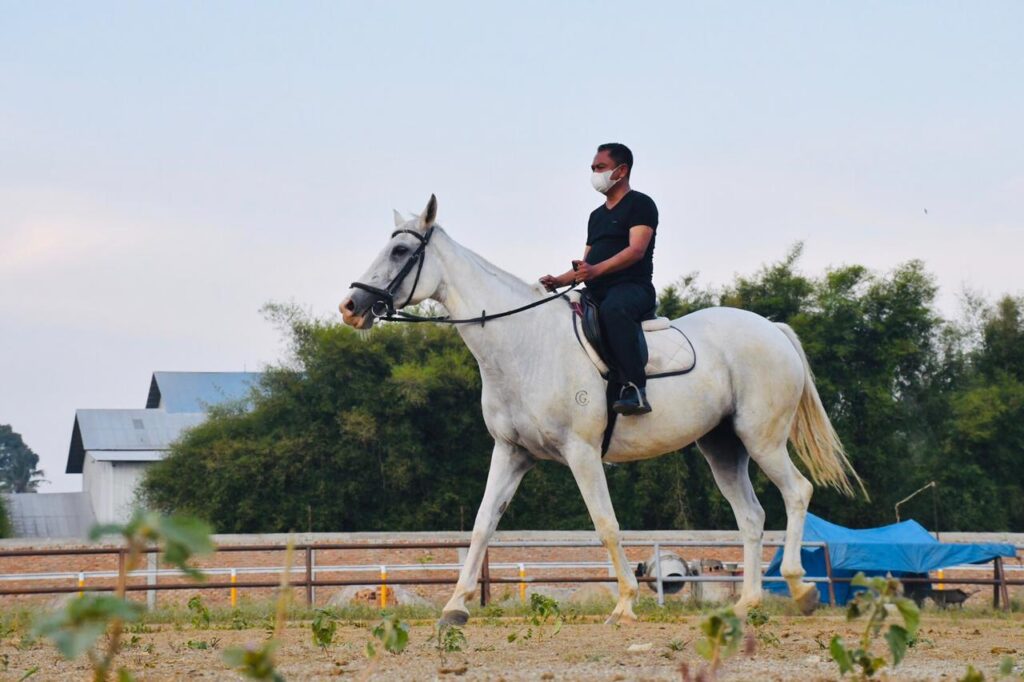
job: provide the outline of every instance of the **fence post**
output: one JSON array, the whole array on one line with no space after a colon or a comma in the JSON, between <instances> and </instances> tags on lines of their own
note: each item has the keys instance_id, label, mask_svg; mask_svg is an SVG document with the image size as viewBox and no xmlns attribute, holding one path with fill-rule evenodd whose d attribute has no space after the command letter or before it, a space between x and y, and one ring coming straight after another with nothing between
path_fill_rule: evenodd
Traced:
<instances>
[{"instance_id":1,"label":"fence post","mask_svg":"<svg viewBox=\"0 0 1024 682\"><path fill-rule=\"evenodd\" d=\"M659 606L664 606L664 586L662 581L661 564L661 557L660 544L655 542L654 548L656 585L658 602Z\"/></svg>"},{"instance_id":2,"label":"fence post","mask_svg":"<svg viewBox=\"0 0 1024 682\"><path fill-rule=\"evenodd\" d=\"M237 587L232 586L229 593L230 595L230 604L233 609L237 607ZM230 568L230 582L233 586L237 581L237 572L236 568Z\"/></svg>"},{"instance_id":3,"label":"fence post","mask_svg":"<svg viewBox=\"0 0 1024 682\"><path fill-rule=\"evenodd\" d=\"M305 583L306 601L307 605L311 607L314 605L312 575L312 547L307 545L305 549Z\"/></svg>"},{"instance_id":4,"label":"fence post","mask_svg":"<svg viewBox=\"0 0 1024 682\"><path fill-rule=\"evenodd\" d=\"M158 566L157 555L154 551L147 554L147 584L154 587L157 583L157 574ZM157 592L154 588L147 591L147 606L149 610L154 610L156 606Z\"/></svg>"},{"instance_id":5,"label":"fence post","mask_svg":"<svg viewBox=\"0 0 1024 682\"><path fill-rule=\"evenodd\" d=\"M833 580L833 575L829 547L826 542L824 548L823 546L826 574L828 585L829 605L833 607L836 606L835 586Z\"/></svg>"},{"instance_id":6,"label":"fence post","mask_svg":"<svg viewBox=\"0 0 1024 682\"><path fill-rule=\"evenodd\" d=\"M519 563L519 576L520 580L519 587L519 594L521 603L526 603L526 590L527 588L525 580L526 574L525 567L525 563Z\"/></svg>"},{"instance_id":7,"label":"fence post","mask_svg":"<svg viewBox=\"0 0 1024 682\"><path fill-rule=\"evenodd\" d=\"M83 596L84 594L85 576L85 572L79 572L77 584L79 588L79 592L78 593L79 597Z\"/></svg>"},{"instance_id":8,"label":"fence post","mask_svg":"<svg viewBox=\"0 0 1024 682\"><path fill-rule=\"evenodd\" d=\"M485 550L481 575L481 587L480 600L481 606L486 606L490 600L490 578L489 555L489 550Z\"/></svg>"},{"instance_id":9,"label":"fence post","mask_svg":"<svg viewBox=\"0 0 1024 682\"><path fill-rule=\"evenodd\" d=\"M1000 589L999 582L1001 571L1001 557L996 557L993 562L993 608L1000 608L1000 598L1001 594Z\"/></svg>"},{"instance_id":10,"label":"fence post","mask_svg":"<svg viewBox=\"0 0 1024 682\"><path fill-rule=\"evenodd\" d=\"M380 567L380 578L381 582L380 589L380 608L385 609L387 605L387 586L386 582L387 576L386 566L382 565Z\"/></svg>"}]
</instances>

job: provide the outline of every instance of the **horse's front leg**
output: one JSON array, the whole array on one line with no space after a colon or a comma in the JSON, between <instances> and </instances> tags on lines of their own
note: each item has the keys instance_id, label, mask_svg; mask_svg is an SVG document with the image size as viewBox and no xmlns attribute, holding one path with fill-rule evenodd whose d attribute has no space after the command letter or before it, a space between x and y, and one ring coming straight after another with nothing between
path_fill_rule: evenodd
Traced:
<instances>
[{"instance_id":1,"label":"horse's front leg","mask_svg":"<svg viewBox=\"0 0 1024 682\"><path fill-rule=\"evenodd\" d=\"M612 504L599 450L591 445L582 441L575 441L565 448L563 455L575 478L600 540L609 552L616 575L619 591L618 603L606 622L612 624L619 621L634 622L636 618L632 607L638 591L638 583L630 567L620 540L619 527Z\"/></svg>"},{"instance_id":2,"label":"horse's front leg","mask_svg":"<svg viewBox=\"0 0 1024 682\"><path fill-rule=\"evenodd\" d=\"M508 506L523 476L535 464L532 458L523 448L498 440L495 444L484 494L474 523L470 546L453 595L444 608L439 625L464 625L468 619L467 599L471 599L477 588L477 582L488 543L502 515Z\"/></svg>"}]
</instances>

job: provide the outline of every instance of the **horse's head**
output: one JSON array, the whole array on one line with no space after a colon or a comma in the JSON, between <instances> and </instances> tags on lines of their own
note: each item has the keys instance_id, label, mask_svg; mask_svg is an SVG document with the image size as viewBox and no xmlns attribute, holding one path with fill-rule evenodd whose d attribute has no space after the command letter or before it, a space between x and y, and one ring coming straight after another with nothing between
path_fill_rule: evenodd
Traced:
<instances>
[{"instance_id":1,"label":"horse's head","mask_svg":"<svg viewBox=\"0 0 1024 682\"><path fill-rule=\"evenodd\" d=\"M427 258L431 236L433 232L437 210L437 199L432 195L423 213L414 219L406 220L395 210L395 230L384 247L360 279L354 283L339 306L344 322L357 329L369 329L375 319L410 304L415 304L434 295L441 283L441 272L437 258Z\"/></svg>"}]
</instances>

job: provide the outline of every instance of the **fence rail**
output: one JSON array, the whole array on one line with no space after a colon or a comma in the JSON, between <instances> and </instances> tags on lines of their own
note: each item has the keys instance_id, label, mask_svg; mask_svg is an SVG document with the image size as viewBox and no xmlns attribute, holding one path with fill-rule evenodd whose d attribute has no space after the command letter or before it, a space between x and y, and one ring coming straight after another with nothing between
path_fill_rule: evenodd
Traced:
<instances>
[{"instance_id":1,"label":"fence rail","mask_svg":"<svg viewBox=\"0 0 1024 682\"><path fill-rule=\"evenodd\" d=\"M469 548L467 541L431 542L299 543L290 547L303 555L304 563L291 567L291 573L301 576L288 582L292 587L304 589L307 604L314 605L316 587L415 585L449 585L457 583L457 577L425 577L397 578L388 576L387 571L459 571L460 564L315 565L316 552L334 550L352 551ZM610 568L610 562L583 561L525 562L490 562L490 549L529 548L601 548L599 541L538 541L500 541L491 543L478 578L481 606L490 602L490 586L498 584L518 584L521 597L527 584L551 584L616 582L615 576L571 575L525 575L526 566L536 570ZM146 591L152 601L157 591L229 589L233 606L239 589L277 589L281 581L237 580L238 574L281 573L285 567L203 567L204 573L217 576L230 575L230 581L158 583L160 577L180 577L186 575L181 571L156 568L151 559L154 568L129 572L129 578L146 578L146 584L128 584L126 590L134 592ZM114 591L114 584L85 584L87 579L116 578L117 571L86 572L0 573L0 596L74 593L86 591ZM626 547L650 547L654 553L655 576L637 577L638 582L653 584L660 604L664 604L665 583L735 583L743 580L742 575L661 576L662 548L742 548L744 543L733 541L663 541L624 541ZM992 561L992 578L900 578L904 583L932 583L993 586L993 607L1010 609L1009 586L1024 586L1024 581L1007 578L1007 570L1018 571L1021 567L1006 567L1000 557ZM127 549L122 546L76 548L0 550L0 559L90 556L117 556L119 571L126 565ZM851 582L852 578L833 575L827 542L804 542L801 547L823 547L826 576L803 578L808 582L827 584L829 604L836 605L835 585ZM233 544L216 546L216 553L287 551L288 544ZM3 587L2 582L74 580L76 584L64 586ZM372 572L373 578L318 578L318 574ZM518 570L518 576L491 576L491 570ZM782 582L782 577L762 576L765 582ZM784 546L782 542L764 542L764 548ZM145 549L145 554L156 554L159 550L154 547Z\"/></svg>"}]
</instances>

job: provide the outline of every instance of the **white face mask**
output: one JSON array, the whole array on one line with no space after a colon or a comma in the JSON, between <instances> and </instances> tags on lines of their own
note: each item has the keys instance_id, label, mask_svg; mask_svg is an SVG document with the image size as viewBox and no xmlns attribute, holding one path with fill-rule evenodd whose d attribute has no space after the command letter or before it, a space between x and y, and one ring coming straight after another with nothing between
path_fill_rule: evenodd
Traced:
<instances>
[{"instance_id":1,"label":"white face mask","mask_svg":"<svg viewBox=\"0 0 1024 682\"><path fill-rule=\"evenodd\" d=\"M620 180L612 180L611 176L616 171L619 165L610 170L602 172L592 172L591 183L594 189L602 194L606 194Z\"/></svg>"}]
</instances>

